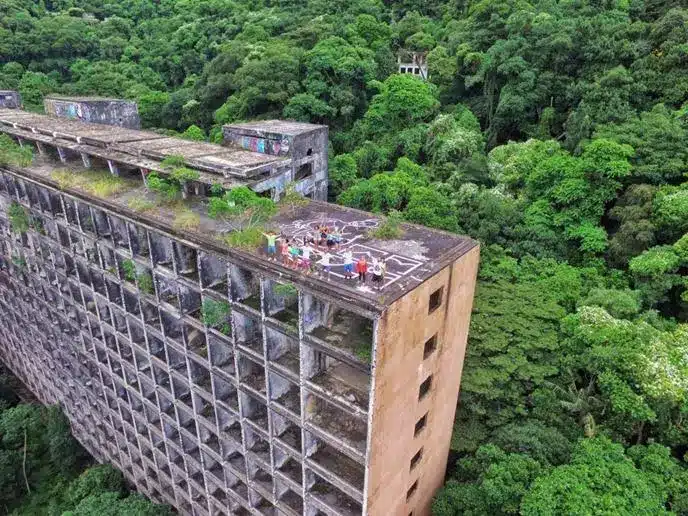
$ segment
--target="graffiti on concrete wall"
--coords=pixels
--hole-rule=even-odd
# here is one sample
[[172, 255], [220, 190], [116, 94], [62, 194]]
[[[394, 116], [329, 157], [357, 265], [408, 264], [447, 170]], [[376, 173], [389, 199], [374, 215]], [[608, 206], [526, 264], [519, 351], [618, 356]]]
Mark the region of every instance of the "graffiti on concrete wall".
[[251, 136], [245, 136], [230, 134], [229, 139], [236, 144], [247, 150], [272, 155], [281, 156], [288, 155], [290, 148], [290, 143], [288, 138], [284, 136], [281, 140], [275, 139], [263, 138]]
[[60, 102], [51, 100], [51, 101], [45, 103], [45, 107], [47, 114], [59, 117], [73, 119], [84, 119], [84, 113], [81, 105], [76, 103]]

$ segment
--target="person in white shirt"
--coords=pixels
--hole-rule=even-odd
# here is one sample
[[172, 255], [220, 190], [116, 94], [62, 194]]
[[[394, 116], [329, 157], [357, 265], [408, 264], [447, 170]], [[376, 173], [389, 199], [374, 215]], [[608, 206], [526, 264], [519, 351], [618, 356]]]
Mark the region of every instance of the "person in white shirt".
[[322, 267], [324, 272], [327, 273], [329, 279], [329, 277], [331, 264], [331, 260], [332, 256], [329, 252], [324, 252], [319, 262]]
[[300, 262], [301, 268], [302, 266], [307, 275], [311, 272], [311, 255], [313, 251], [309, 245], [305, 245], [301, 250]]
[[378, 290], [382, 288], [383, 271], [383, 267], [380, 261], [374, 258], [372, 265], [372, 278], [373, 284]]

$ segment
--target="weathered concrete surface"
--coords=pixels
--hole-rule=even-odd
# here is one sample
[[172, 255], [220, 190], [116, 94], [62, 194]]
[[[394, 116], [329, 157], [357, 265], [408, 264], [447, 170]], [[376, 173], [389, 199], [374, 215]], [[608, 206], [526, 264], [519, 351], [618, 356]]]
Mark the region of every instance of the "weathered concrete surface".
[[[367, 494], [368, 514], [372, 516], [429, 516], [432, 497], [444, 479], [463, 365], [480, 250], [476, 247], [445, 269], [393, 304], [379, 322], [374, 363], [373, 393]], [[443, 305], [428, 315], [429, 296], [439, 288], [443, 289]], [[424, 360], [424, 345], [433, 335], [437, 335], [437, 350]], [[432, 387], [423, 399], [419, 401], [419, 386], [432, 374]], [[427, 425], [418, 436], [414, 436], [416, 423], [427, 413]], [[411, 471], [410, 460], [422, 447], [423, 451], [421, 461]], [[406, 500], [407, 492], [417, 480], [417, 490]]]
[[276, 120], [269, 120], [227, 125], [223, 126], [224, 142], [255, 152], [291, 158], [291, 166], [288, 174], [266, 180], [278, 196], [284, 189], [287, 182], [296, 181], [298, 192], [317, 200], [327, 200], [328, 176], [328, 126], [305, 123]]
[[8, 90], [0, 90], [0, 108], [18, 109], [22, 106], [21, 96], [18, 91]]
[[44, 107], [47, 114], [58, 117], [133, 129], [139, 129], [141, 124], [137, 104], [131, 101], [94, 97], [73, 97], [49, 96], [44, 98]]

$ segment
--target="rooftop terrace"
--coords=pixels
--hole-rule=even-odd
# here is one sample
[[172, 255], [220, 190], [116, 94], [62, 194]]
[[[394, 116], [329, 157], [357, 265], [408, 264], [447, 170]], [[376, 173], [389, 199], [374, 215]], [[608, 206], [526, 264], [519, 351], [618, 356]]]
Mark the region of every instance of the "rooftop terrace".
[[[120, 191], [105, 198], [95, 197], [87, 192], [87, 188], [74, 184], [57, 183], [55, 171], [66, 171], [73, 175], [85, 174], [82, 167], [56, 164], [48, 158], [37, 156], [31, 166], [25, 168], [3, 167], [27, 178], [52, 186], [148, 226], [158, 229], [222, 255], [228, 255], [248, 267], [276, 275], [282, 281], [289, 281], [313, 289], [371, 312], [378, 312], [474, 247], [477, 243], [465, 237], [413, 225], [403, 225], [403, 235], [395, 240], [378, 240], [371, 237], [370, 230], [380, 226], [381, 218], [365, 212], [317, 201], [309, 201], [299, 205], [283, 205], [267, 223], [266, 227], [287, 237], [302, 239], [320, 225], [335, 226], [340, 230], [342, 239], [338, 248], [332, 250], [332, 270], [328, 275], [317, 264], [313, 275], [294, 269], [267, 257], [265, 245], [248, 248], [229, 247], [221, 238], [235, 229], [232, 220], [213, 219], [207, 216], [207, 199], [197, 197], [172, 205], [157, 202], [156, 194], [147, 190], [140, 180], [127, 179]], [[343, 257], [346, 251], [352, 251], [355, 260], [363, 254], [368, 258], [386, 258], [387, 272], [380, 290], [374, 289], [370, 283], [359, 284], [356, 279], [345, 279]], [[180, 211], [198, 215], [192, 228], [180, 226], [174, 222]], [[131, 208], [133, 198], [140, 204], [147, 203], [146, 212], [140, 213]]]
[[240, 147], [226, 146], [175, 138], [148, 131], [136, 130], [46, 116], [13, 109], [0, 109], [0, 131], [28, 140], [36, 141], [57, 147], [130, 165], [143, 167], [153, 170], [162, 170], [159, 162], [172, 155], [184, 157], [188, 166], [212, 174], [205, 179], [222, 183], [228, 187], [249, 183], [275, 168], [290, 163], [287, 158], [246, 150]]

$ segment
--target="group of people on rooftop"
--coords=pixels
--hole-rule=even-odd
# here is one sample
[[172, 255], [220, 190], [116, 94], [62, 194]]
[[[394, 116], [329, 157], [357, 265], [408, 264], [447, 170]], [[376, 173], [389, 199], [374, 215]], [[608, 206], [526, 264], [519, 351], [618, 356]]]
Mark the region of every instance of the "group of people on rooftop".
[[[264, 233], [267, 243], [267, 255], [269, 260], [280, 261], [285, 266], [295, 270], [300, 270], [309, 275], [314, 272], [314, 263], [318, 264], [321, 268], [318, 274], [325, 273], [328, 280], [332, 265], [333, 251], [339, 250], [342, 240], [342, 235], [336, 225], [331, 228], [324, 224], [315, 224], [312, 231], [300, 239], [277, 234], [272, 232]], [[378, 290], [382, 288], [387, 266], [385, 259], [373, 258], [372, 263], [368, 262], [367, 258], [363, 253], [355, 260], [352, 251], [348, 250], [343, 253], [343, 261], [344, 278], [348, 280], [353, 279], [357, 274], [359, 284], [366, 285], [369, 271], [372, 276], [372, 283]], [[313, 261], [317, 257], [317, 262]]]

